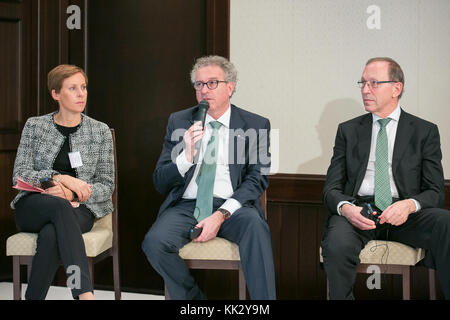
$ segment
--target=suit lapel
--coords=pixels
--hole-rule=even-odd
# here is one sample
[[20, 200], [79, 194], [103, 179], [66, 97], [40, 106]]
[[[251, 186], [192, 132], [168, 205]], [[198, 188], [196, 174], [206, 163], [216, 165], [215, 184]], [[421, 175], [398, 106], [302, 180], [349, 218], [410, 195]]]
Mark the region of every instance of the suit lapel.
[[[237, 141], [243, 138], [245, 143], [245, 136], [244, 136], [235, 130], [243, 130], [244, 133], [246, 129], [246, 122], [242, 118], [240, 114], [238, 109], [233, 105], [231, 105], [230, 125], [229, 136], [228, 157], [229, 161], [229, 165], [230, 177], [233, 189], [236, 190], [237, 186], [240, 168], [240, 165], [242, 161], [238, 162], [239, 159], [244, 159], [244, 155], [241, 153], [245, 152], [245, 148], [238, 148], [238, 146], [242, 145], [242, 141]], [[240, 154], [237, 154], [239, 150]]]
[[358, 175], [353, 193], [356, 194], [360, 188], [362, 182], [364, 178], [367, 168], [370, 151], [371, 144], [372, 130], [372, 125], [373, 121], [372, 118], [372, 114], [368, 113], [365, 117], [362, 118], [360, 123], [356, 130], [356, 136], [358, 137], [358, 141], [356, 147], [358, 154], [359, 163]]
[[401, 110], [400, 116], [395, 139], [395, 144], [393, 152], [392, 163], [392, 168], [394, 176], [397, 168], [400, 163], [403, 156], [407, 147], [412, 136], [412, 132], [414, 129], [411, 123], [410, 119], [409, 114]]

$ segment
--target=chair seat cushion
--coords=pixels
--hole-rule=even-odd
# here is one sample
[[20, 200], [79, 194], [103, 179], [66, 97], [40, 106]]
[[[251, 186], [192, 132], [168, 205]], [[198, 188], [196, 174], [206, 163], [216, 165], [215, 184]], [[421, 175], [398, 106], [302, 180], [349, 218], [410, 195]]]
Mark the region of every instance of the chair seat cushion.
[[38, 234], [33, 233], [29, 233], [21, 232], [11, 236], [7, 240], [6, 251], [6, 255], [9, 256], [19, 255], [26, 256], [34, 256], [36, 249], [36, 242]]
[[239, 249], [238, 245], [225, 239], [217, 237], [209, 241], [201, 243], [195, 242], [191, 242], [187, 244], [179, 250], [179, 254], [181, 258], [186, 259], [211, 260], [231, 260], [238, 261], [240, 260]]
[[[112, 247], [112, 238], [113, 236], [111, 226], [111, 214], [95, 221], [93, 228], [88, 232], [83, 234], [84, 244], [85, 242], [86, 253], [88, 257], [94, 257]], [[32, 233], [21, 232], [11, 236], [7, 240], [6, 252], [7, 256], [21, 255], [24, 256], [34, 256], [36, 248], [37, 233]]]
[[[412, 266], [416, 264], [424, 258], [425, 252], [422, 248], [416, 248], [400, 243], [392, 241], [377, 240], [373, 240], [368, 242], [359, 255], [360, 263], [367, 264], [379, 264], [402, 265], [408, 265]], [[320, 248], [320, 262], [323, 262], [322, 253], [322, 248]]]
[[425, 253], [423, 249], [419, 248], [414, 248], [410, 246], [393, 241], [371, 240], [361, 252], [360, 257], [361, 263], [368, 264], [380, 264], [403, 265], [408, 265], [412, 266], [424, 258]]
[[95, 257], [103, 252], [108, 249], [112, 247], [113, 236], [112, 227], [112, 215], [108, 213], [108, 215], [96, 220], [92, 229], [88, 232], [83, 234], [86, 252], [87, 257]]

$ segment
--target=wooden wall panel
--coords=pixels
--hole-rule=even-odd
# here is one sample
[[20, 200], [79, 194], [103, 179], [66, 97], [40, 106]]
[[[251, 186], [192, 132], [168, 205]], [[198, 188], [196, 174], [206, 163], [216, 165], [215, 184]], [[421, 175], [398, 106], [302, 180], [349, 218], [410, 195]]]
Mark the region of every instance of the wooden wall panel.
[[[119, 236], [122, 285], [126, 288], [163, 292], [163, 280], [151, 267], [141, 249], [141, 244], [146, 233], [156, 219], [158, 210], [164, 199], [153, 187], [152, 174], [161, 151], [169, 114], [197, 104], [194, 91], [190, 82], [189, 72], [197, 58], [206, 54], [228, 54], [221, 49], [224, 45], [207, 46], [209, 40], [213, 43], [224, 37], [215, 36], [216, 30], [208, 12], [214, 12], [216, 19], [227, 13], [219, 10], [229, 1], [219, 0], [118, 1], [105, 1], [95, 0], [88, 3], [88, 67], [89, 85], [88, 114], [116, 129], [119, 177]], [[108, 261], [96, 267], [96, 281], [99, 285], [110, 286], [112, 277], [110, 265]], [[198, 272], [199, 282], [210, 273]]]
[[0, 46], [0, 56], [2, 75], [0, 78], [0, 96], [2, 100], [2, 116], [0, 119], [0, 129], [14, 129], [17, 125], [17, 110], [20, 110], [21, 99], [20, 94], [20, 69], [21, 65], [19, 57], [20, 57], [21, 39], [21, 30], [20, 32], [21, 23], [21, 19], [12, 19], [0, 18], [0, 38], [5, 45]]
[[[268, 221], [272, 235], [272, 242], [276, 275], [277, 297], [280, 299], [321, 299], [325, 297], [325, 293], [319, 290], [320, 286], [325, 284], [325, 279], [322, 273], [320, 272], [318, 256], [319, 252], [320, 238], [316, 235], [321, 234], [323, 217], [325, 216], [323, 209], [319, 206], [315, 205], [310, 205], [300, 206], [294, 203], [276, 203], [269, 200], [268, 207]], [[270, 188], [267, 194], [270, 200]]]
[[[14, 192], [12, 188], [4, 188], [0, 193], [0, 281], [10, 281], [12, 269], [12, 259], [6, 256], [6, 240], [16, 229], [14, 219], [12, 215], [12, 211], [9, 206], [11, 199], [15, 196], [16, 192]], [[0, 183], [5, 186], [10, 186], [12, 177], [13, 164], [15, 156], [15, 152], [0, 151]]]
[[2, 77], [0, 79], [0, 144], [0, 180], [1, 190], [0, 195], [0, 279], [11, 279], [11, 258], [5, 256], [6, 237], [16, 232], [13, 211], [8, 207], [16, 192], [11, 188], [13, 167], [17, 148], [25, 121], [32, 116], [41, 115], [56, 110], [57, 105], [51, 98], [47, 90], [47, 73], [55, 66], [62, 63], [76, 63], [83, 62], [83, 48], [84, 30], [78, 30], [78, 36], [69, 37], [73, 31], [67, 29], [66, 24], [67, 15], [66, 11], [69, 4], [78, 4], [84, 9], [84, 0], [34, 0], [12, 1], [0, 0], [0, 38], [2, 42], [0, 49], [0, 68]]
[[15, 194], [11, 188], [12, 172], [16, 149], [18, 144], [25, 114], [29, 110], [30, 94], [30, 72], [29, 65], [31, 54], [29, 39], [31, 35], [31, 14], [32, 6], [30, 1], [18, 2], [9, 2], [1, 1], [0, 6], [0, 38], [2, 42], [0, 49], [0, 68], [1, 72], [0, 85], [0, 184], [3, 188], [0, 193], [0, 279], [7, 277], [11, 271], [10, 259], [6, 258], [6, 239], [15, 229], [15, 224], [9, 204]]
[[220, 55], [229, 58], [230, 54], [230, 0], [206, 0], [206, 21], [207, 27], [210, 32], [207, 33], [206, 44], [208, 53]]
[[[47, 87], [47, 75], [50, 70], [60, 64], [75, 64], [85, 69], [85, 37], [87, 33], [85, 29], [86, 13], [84, 0], [38, 0], [36, 3], [36, 12], [34, 16], [38, 21], [38, 28], [34, 40], [37, 44], [37, 48], [36, 66], [37, 70], [36, 79], [37, 100], [35, 106], [36, 110], [36, 114], [43, 115], [57, 110], [58, 106], [49, 93]], [[71, 30], [67, 28], [67, 20], [70, 16], [67, 12], [67, 8], [71, 5], [76, 5], [80, 8], [82, 25], [80, 30], [76, 29]]]

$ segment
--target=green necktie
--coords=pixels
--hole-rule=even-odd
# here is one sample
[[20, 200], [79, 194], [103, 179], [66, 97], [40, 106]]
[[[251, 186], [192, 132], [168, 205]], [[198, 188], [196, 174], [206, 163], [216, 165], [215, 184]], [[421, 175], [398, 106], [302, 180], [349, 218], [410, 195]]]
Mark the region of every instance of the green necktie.
[[374, 192], [375, 204], [380, 210], [384, 211], [392, 202], [392, 196], [390, 186], [389, 172], [388, 153], [388, 142], [386, 130], [386, 125], [390, 122], [391, 118], [387, 118], [378, 120], [380, 125], [380, 129], [377, 136], [376, 152], [375, 173], [375, 179]]
[[222, 124], [218, 121], [214, 121], [209, 123], [213, 129], [211, 137], [207, 144], [207, 145], [196, 181], [198, 186], [196, 204], [194, 216], [199, 222], [205, 218], [212, 214], [213, 206], [213, 193], [216, 169], [219, 138], [218, 131]]

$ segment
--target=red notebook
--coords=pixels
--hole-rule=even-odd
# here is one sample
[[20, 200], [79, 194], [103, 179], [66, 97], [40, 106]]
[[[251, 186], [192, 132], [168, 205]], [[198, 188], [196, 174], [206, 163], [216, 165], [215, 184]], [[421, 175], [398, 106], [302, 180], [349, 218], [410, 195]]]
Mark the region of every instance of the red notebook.
[[40, 193], [44, 192], [44, 189], [37, 187], [34, 186], [26, 182], [20, 178], [17, 178], [17, 182], [15, 186], [12, 187], [19, 190], [21, 190], [33, 192], [40, 192]]

